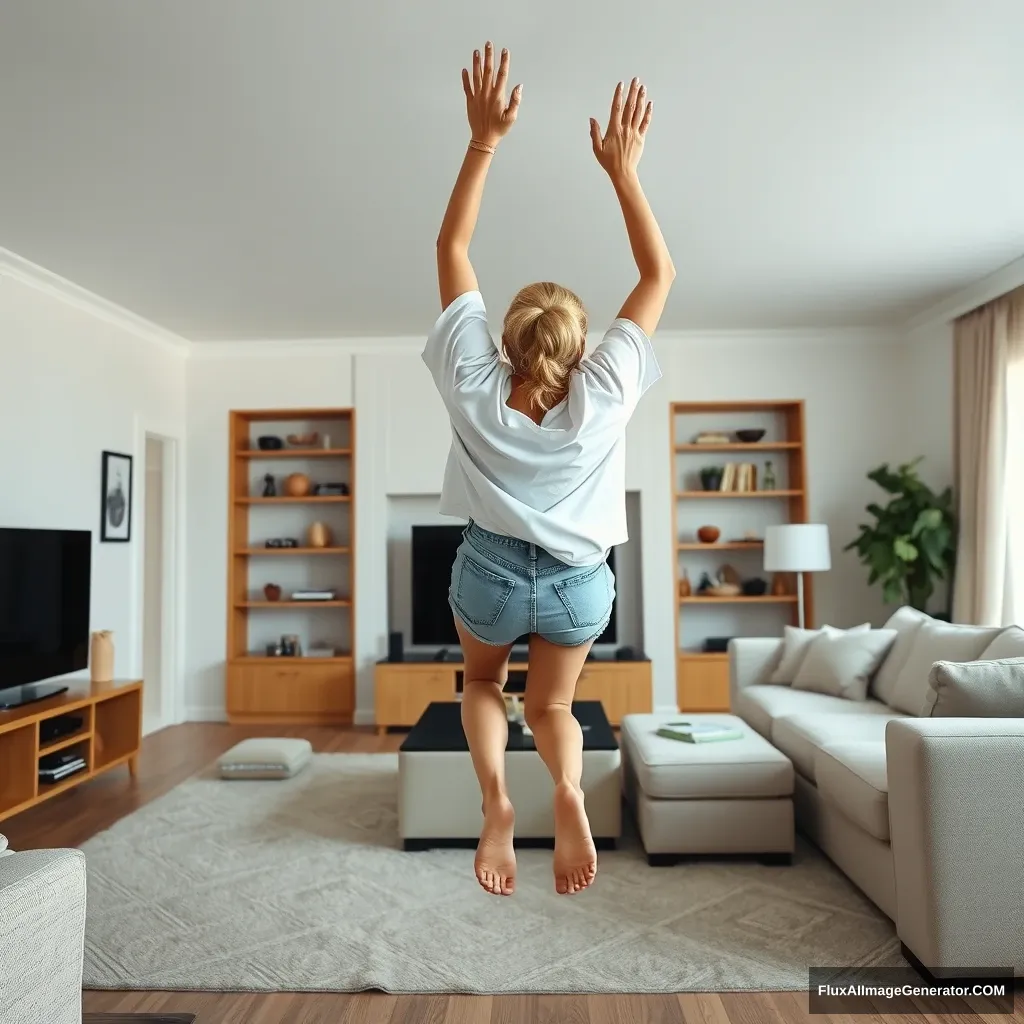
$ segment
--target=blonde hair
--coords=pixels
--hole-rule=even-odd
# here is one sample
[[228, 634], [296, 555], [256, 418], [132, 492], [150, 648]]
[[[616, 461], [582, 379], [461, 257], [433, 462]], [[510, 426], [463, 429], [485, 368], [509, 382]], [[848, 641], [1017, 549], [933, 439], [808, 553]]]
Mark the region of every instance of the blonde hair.
[[587, 316], [581, 300], [570, 290], [552, 282], [537, 282], [521, 289], [511, 303], [504, 319], [502, 341], [505, 354], [514, 372], [523, 379], [525, 395], [534, 406], [547, 411], [564, 399], [568, 391], [570, 377], [584, 355], [587, 326]]

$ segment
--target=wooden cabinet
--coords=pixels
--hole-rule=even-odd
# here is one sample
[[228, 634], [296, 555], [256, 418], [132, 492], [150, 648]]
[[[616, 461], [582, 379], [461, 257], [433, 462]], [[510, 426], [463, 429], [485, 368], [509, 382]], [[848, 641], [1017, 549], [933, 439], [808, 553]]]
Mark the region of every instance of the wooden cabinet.
[[228, 704], [233, 722], [267, 723], [299, 723], [312, 721], [328, 724], [344, 724], [352, 721], [354, 698], [353, 669], [350, 659], [326, 660], [319, 664], [317, 659], [297, 659], [290, 665], [287, 659], [252, 659], [251, 663], [233, 663], [228, 670]]
[[[0, 821], [123, 764], [135, 778], [142, 731], [142, 681], [85, 684], [72, 683], [66, 692], [44, 700], [0, 713]], [[55, 783], [44, 783], [39, 781], [39, 758], [59, 751], [80, 754], [87, 768]], [[47, 738], [47, 725], [51, 719], [81, 719], [74, 732], [63, 734], [54, 739]]]
[[684, 654], [679, 656], [677, 670], [677, 700], [679, 708], [684, 711], [728, 711], [730, 707], [728, 654], [697, 654], [690, 656]]
[[[410, 662], [380, 662], [375, 671], [375, 718], [379, 733], [390, 727], [411, 728], [429, 704], [436, 701], [455, 701], [461, 698], [463, 667], [461, 663]], [[618, 726], [625, 714], [650, 712], [652, 708], [652, 677], [650, 661], [595, 661], [586, 662], [575, 694], [578, 700], [600, 700], [611, 725]], [[526, 663], [513, 663], [509, 665], [510, 679], [505, 693], [522, 693], [522, 675], [529, 670]]]

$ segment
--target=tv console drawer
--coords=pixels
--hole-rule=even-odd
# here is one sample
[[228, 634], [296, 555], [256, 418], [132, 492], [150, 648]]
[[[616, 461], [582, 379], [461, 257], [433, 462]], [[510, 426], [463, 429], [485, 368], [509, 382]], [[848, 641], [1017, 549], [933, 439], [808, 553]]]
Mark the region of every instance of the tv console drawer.
[[227, 676], [227, 706], [229, 721], [258, 721], [269, 718], [276, 721], [315, 722], [320, 721], [343, 722], [351, 720], [354, 704], [353, 670], [350, 664], [315, 664], [301, 663], [296, 660], [290, 664], [229, 665]]

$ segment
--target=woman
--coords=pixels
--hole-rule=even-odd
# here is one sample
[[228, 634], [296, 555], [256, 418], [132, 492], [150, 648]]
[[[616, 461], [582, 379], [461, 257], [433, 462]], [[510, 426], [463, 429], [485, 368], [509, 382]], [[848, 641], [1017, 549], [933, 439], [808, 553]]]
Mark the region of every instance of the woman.
[[538, 750], [554, 781], [555, 844], [553, 866], [557, 893], [575, 893], [593, 883], [598, 863], [581, 790], [582, 734], [571, 710], [577, 680], [594, 639], [602, 633], [610, 617], [615, 583], [605, 559], [611, 547], [626, 541], [624, 430], [639, 399], [661, 375], [648, 338], [658, 324], [675, 274], [669, 252], [638, 180], [637, 167], [653, 112], [640, 81], [616, 88], [606, 132], [590, 119], [594, 155], [609, 176], [620, 204], [640, 278], [599, 347], [586, 356], [587, 315], [577, 296], [553, 283], [531, 284], [517, 294], [504, 318], [500, 355], [489, 334], [485, 309], [468, 253], [489, 168], [521, 107], [521, 84], [505, 99], [510, 54], [504, 49], [496, 66], [490, 41], [463, 74], [471, 139], [437, 239], [437, 265], [442, 311], [422, 354], [451, 417], [452, 444], [445, 475], [440, 511], [470, 520], [453, 567], [450, 599], [466, 665], [462, 719], [483, 798], [484, 822], [475, 860], [477, 880], [491, 894], [511, 895], [515, 883], [514, 815], [503, 774], [508, 723], [502, 694], [512, 642], [529, 633], [529, 670], [524, 711]]

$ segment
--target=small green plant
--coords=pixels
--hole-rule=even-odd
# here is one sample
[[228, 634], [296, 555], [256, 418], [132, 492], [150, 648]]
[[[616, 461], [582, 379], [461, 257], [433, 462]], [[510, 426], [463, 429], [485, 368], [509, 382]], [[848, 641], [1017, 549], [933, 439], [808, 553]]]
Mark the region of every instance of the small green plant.
[[886, 463], [866, 475], [893, 498], [884, 507], [874, 502], [865, 508], [876, 520], [873, 524], [859, 524], [860, 534], [844, 550], [857, 549], [861, 562], [870, 569], [869, 584], [881, 583], [885, 602], [892, 604], [905, 603], [924, 612], [934, 592], [936, 581], [950, 579], [955, 562], [955, 520], [952, 489], [948, 487], [938, 495], [922, 481], [917, 472], [920, 458], [891, 470]]

